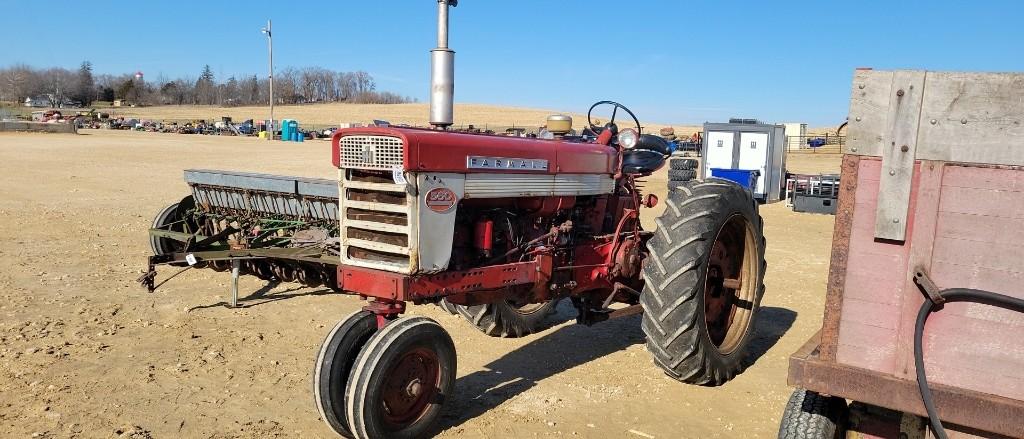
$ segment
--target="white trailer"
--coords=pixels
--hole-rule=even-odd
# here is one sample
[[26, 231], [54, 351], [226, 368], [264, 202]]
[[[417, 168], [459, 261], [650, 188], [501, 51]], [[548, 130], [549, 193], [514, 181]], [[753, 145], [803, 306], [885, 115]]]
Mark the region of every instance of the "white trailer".
[[704, 178], [712, 176], [712, 168], [747, 170], [759, 171], [759, 175], [753, 191], [756, 198], [764, 202], [771, 202], [780, 200], [785, 173], [785, 127], [781, 125], [765, 124], [745, 119], [726, 123], [705, 123], [702, 150], [704, 161], [701, 172]]

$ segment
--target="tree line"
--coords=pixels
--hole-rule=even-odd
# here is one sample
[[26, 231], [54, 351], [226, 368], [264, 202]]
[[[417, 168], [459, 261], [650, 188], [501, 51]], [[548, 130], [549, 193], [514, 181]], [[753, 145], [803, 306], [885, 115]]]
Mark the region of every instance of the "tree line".
[[[152, 79], [132, 73], [116, 75], [93, 73], [93, 65], [85, 60], [76, 71], [60, 68], [37, 69], [21, 63], [0, 69], [0, 101], [24, 102], [28, 98], [44, 98], [53, 107], [80, 105], [87, 107], [98, 101], [110, 102], [119, 99], [138, 105], [215, 105], [222, 106], [265, 105], [269, 103], [269, 79], [250, 75], [240, 77], [232, 76], [222, 80], [216, 78], [208, 64], [196, 77], [167, 78], [162, 75]], [[335, 102], [392, 104], [414, 102], [412, 98], [377, 89], [373, 77], [365, 71], [348, 72], [334, 71], [320, 67], [287, 68], [274, 72], [274, 99], [276, 104], [291, 104]]]

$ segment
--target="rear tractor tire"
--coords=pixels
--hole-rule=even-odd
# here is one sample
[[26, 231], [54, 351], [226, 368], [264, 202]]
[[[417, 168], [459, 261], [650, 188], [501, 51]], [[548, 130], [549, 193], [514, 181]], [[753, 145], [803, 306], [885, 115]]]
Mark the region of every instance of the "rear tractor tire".
[[557, 301], [551, 300], [546, 302], [519, 304], [511, 300], [501, 300], [488, 304], [469, 306], [456, 305], [459, 313], [472, 324], [486, 334], [493, 337], [516, 338], [531, 334], [543, 328], [545, 321], [549, 315], [555, 312]]
[[450, 314], [455, 315], [459, 315], [459, 306], [451, 303], [447, 299], [443, 298], [435, 304], [439, 307]]
[[778, 439], [835, 439], [845, 437], [845, 423], [847, 416], [848, 408], [845, 400], [841, 398], [825, 396], [805, 389], [796, 389], [789, 399], [782, 417], [778, 434]]
[[763, 278], [766, 266], [764, 259], [765, 243], [757, 203], [748, 191], [733, 182], [712, 178], [707, 180], [686, 182], [668, 194], [665, 212], [656, 220], [657, 230], [647, 244], [649, 252], [643, 271], [645, 285], [641, 299], [643, 310], [642, 327], [647, 337], [647, 346], [657, 364], [668, 375], [680, 381], [702, 385], [722, 385], [743, 370], [747, 346], [754, 331], [754, 321], [764, 289]]

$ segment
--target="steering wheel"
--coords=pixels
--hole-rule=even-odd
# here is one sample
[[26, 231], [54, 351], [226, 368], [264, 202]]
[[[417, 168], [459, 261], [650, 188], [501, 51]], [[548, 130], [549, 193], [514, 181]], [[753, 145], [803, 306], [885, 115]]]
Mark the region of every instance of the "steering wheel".
[[[593, 104], [588, 111], [587, 115], [589, 128], [596, 133], [600, 133], [606, 127], [613, 126], [619, 108], [624, 111], [631, 117], [635, 124], [638, 135], [641, 133], [641, 125], [634, 113], [622, 104], [612, 101], [604, 100]], [[593, 123], [592, 113], [595, 108], [602, 105], [609, 105], [613, 106], [613, 112], [611, 118], [605, 126], [603, 127], [598, 126]]]

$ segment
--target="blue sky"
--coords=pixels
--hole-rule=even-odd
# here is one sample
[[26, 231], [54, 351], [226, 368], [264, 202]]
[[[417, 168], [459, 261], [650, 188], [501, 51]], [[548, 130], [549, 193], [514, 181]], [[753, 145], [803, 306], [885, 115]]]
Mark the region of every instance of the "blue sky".
[[[624, 1], [464, 0], [452, 12], [451, 46], [456, 52], [456, 101], [583, 111], [595, 100], [610, 99], [627, 104], [646, 121], [677, 124], [721, 121], [733, 115], [775, 122], [802, 121], [815, 126], [837, 125], [846, 117], [852, 70], [857, 67], [984, 71], [1024, 71], [1024, 2], [1016, 1], [678, 1]], [[175, 1], [109, 1], [74, 3], [6, 0], [0, 34], [0, 67], [15, 63], [73, 68], [89, 59], [100, 73], [146, 72], [146, 77], [196, 75], [208, 63], [219, 77], [266, 72], [266, 39], [258, 32], [268, 18], [273, 18], [276, 67], [317, 65], [338, 70], [366, 70], [375, 77], [380, 88], [427, 100], [430, 49], [435, 45], [436, 2], [428, 0], [267, 2]]]

